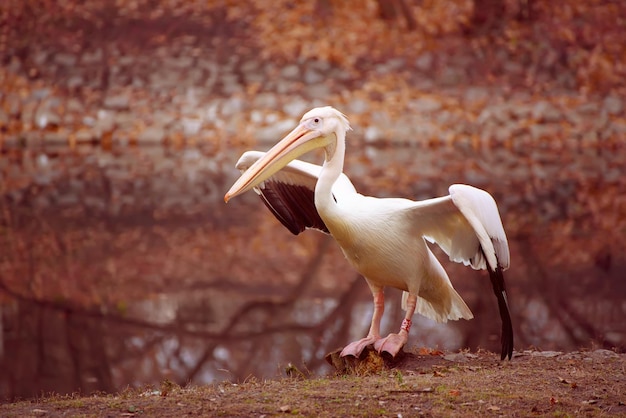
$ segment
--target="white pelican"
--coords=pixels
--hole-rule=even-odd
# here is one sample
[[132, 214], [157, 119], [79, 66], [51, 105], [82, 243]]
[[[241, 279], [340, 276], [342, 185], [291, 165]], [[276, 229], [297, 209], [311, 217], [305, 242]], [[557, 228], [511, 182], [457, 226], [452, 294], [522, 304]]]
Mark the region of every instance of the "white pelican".
[[[502, 271], [508, 268], [510, 258], [507, 240], [495, 201], [488, 192], [466, 185], [451, 185], [447, 196], [421, 201], [398, 198], [374, 198], [359, 194], [343, 171], [346, 132], [351, 129], [347, 118], [334, 108], [328, 106], [312, 109], [303, 116], [298, 126], [266, 153], [251, 151], [244, 153], [236, 165], [243, 173], [224, 197], [225, 202], [253, 188], [272, 212], [292, 233], [297, 234], [310, 227], [331, 234], [338, 243], [347, 259], [364, 277], [373, 295], [374, 309], [370, 330], [367, 336], [346, 346], [340, 355], [359, 356], [366, 346], [373, 344], [376, 350], [395, 356], [407, 342], [412, 316], [416, 312], [439, 322], [473, 318], [471, 311], [453, 287], [444, 269], [426, 244], [426, 240], [437, 243], [449, 256], [451, 260], [469, 265], [476, 269], [487, 269], [497, 298], [502, 322], [501, 359], [511, 358], [513, 349], [513, 332]], [[384, 310], [384, 286], [390, 286], [403, 290], [402, 305], [406, 313], [399, 332], [381, 338], [380, 323]], [[325, 150], [325, 161], [322, 167], [294, 159], [318, 147]]]

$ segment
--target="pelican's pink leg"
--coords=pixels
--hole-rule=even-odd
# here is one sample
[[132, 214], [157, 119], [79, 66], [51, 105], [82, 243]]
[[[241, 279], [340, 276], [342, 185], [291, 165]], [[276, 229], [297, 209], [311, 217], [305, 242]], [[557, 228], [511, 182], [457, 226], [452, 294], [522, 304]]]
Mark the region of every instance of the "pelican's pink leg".
[[384, 311], [384, 294], [382, 289], [373, 292], [374, 308], [371, 325], [368, 334], [365, 338], [353, 342], [349, 344], [342, 350], [341, 355], [342, 357], [350, 355], [358, 357], [366, 346], [373, 344], [381, 339], [380, 332], [380, 324]]
[[380, 353], [385, 352], [389, 353], [394, 358], [402, 348], [408, 342], [408, 334], [412, 323], [411, 319], [414, 313], [416, 306], [417, 296], [409, 294], [407, 301], [407, 308], [405, 317], [402, 322], [401, 328], [398, 334], [389, 334], [386, 338], [375, 341], [375, 349]]

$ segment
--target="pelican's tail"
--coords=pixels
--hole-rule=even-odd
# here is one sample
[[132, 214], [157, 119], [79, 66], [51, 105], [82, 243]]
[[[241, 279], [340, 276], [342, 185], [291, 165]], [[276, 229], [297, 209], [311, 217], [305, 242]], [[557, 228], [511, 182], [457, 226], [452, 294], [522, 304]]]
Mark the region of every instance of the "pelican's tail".
[[[468, 320], [473, 318], [473, 314], [461, 297], [450, 285], [449, 288], [449, 303], [434, 305], [429, 301], [419, 296], [417, 298], [415, 313], [418, 313], [426, 317], [436, 321], [445, 323], [449, 320], [457, 320], [462, 318]], [[402, 308], [406, 311], [407, 304], [408, 292], [404, 291], [402, 297]]]

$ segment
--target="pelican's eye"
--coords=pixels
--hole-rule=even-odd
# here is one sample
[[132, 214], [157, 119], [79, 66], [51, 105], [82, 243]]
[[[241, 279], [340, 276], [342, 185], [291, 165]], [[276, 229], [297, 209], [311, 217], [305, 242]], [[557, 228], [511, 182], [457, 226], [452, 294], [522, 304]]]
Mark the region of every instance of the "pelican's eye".
[[323, 121], [321, 117], [314, 117], [307, 120], [306, 125], [309, 129], [317, 129], [321, 127]]

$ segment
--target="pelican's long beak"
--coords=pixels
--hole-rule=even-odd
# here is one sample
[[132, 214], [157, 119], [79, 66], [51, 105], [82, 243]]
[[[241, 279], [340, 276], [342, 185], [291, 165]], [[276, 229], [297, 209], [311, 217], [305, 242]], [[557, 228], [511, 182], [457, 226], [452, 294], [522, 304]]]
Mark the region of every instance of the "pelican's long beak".
[[309, 151], [319, 148], [325, 147], [329, 142], [328, 137], [317, 130], [310, 129], [302, 122], [292, 131], [267, 152], [267, 153], [246, 170], [225, 195], [223, 201], [228, 202], [231, 198], [250, 190], [273, 175], [293, 160]]

